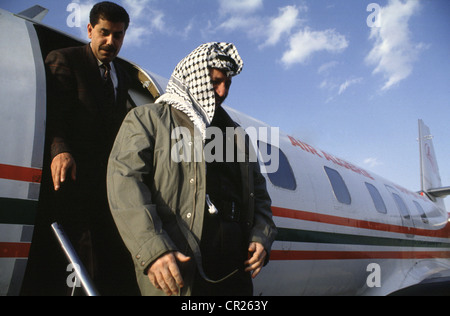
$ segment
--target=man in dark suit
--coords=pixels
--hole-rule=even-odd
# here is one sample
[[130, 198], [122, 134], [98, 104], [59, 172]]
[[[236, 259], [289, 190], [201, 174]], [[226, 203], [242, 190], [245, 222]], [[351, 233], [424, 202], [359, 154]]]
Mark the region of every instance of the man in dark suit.
[[[94, 6], [90, 14], [88, 33], [91, 42], [85, 46], [66, 48], [50, 52], [46, 59], [48, 94], [47, 142], [50, 146], [49, 168], [47, 178], [43, 179], [41, 199], [46, 198], [39, 210], [24, 287], [24, 294], [46, 294], [57, 295], [67, 293], [67, 278], [70, 272], [66, 272], [67, 262], [62, 260], [54, 241], [49, 241], [50, 222], [57, 221], [63, 227], [85, 265], [100, 293], [108, 295], [119, 295], [136, 294], [134, 269], [129, 254], [124, 246], [110, 213], [106, 192], [106, 170], [108, 158], [117, 133], [127, 112], [128, 79], [126, 74], [114, 60], [122, 46], [129, 23], [129, 16], [123, 8], [111, 2], [102, 2]], [[42, 279], [37, 274], [47, 274]]]

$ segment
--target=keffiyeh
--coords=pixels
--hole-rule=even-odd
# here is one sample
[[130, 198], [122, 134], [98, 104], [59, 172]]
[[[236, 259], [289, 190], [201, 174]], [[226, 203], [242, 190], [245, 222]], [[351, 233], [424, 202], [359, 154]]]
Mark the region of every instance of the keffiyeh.
[[179, 63], [176, 67], [167, 86], [166, 92], [155, 103], [166, 103], [183, 112], [187, 115], [201, 133], [205, 140], [206, 129], [212, 121], [215, 111], [215, 97], [214, 88], [211, 82], [209, 68], [218, 68], [226, 71], [228, 77], [237, 76], [242, 70], [243, 66], [243, 62], [235, 46], [230, 43], [220, 43], [214, 42], [201, 45]]

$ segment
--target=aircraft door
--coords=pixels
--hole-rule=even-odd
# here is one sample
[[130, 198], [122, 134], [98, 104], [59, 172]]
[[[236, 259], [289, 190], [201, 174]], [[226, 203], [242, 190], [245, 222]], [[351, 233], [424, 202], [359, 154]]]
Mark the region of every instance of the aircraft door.
[[20, 290], [27, 261], [39, 195], [42, 171], [45, 134], [46, 89], [44, 65], [40, 55], [40, 48], [36, 33], [30, 22], [16, 18], [0, 9], [0, 26], [3, 31], [0, 35], [0, 49], [1, 53], [0, 66], [1, 71], [0, 78], [0, 218], [0, 296], [7, 295], [17, 296]]
[[[402, 220], [402, 225], [408, 229], [408, 232], [415, 227], [410, 211], [408, 207], [398, 191], [392, 187], [390, 186], [386, 186], [386, 187], [391, 194], [392, 197], [395, 203], [396, 207], [400, 214], [401, 222]], [[406, 233], [406, 237], [412, 238], [415, 236], [411, 233]]]
[[122, 59], [118, 58], [118, 61], [122, 67], [127, 73], [130, 79], [130, 86], [128, 92], [129, 96], [128, 101], [128, 109], [146, 104], [153, 103], [160, 95], [164, 93], [165, 87], [161, 87], [166, 84], [166, 80], [162, 78], [153, 78], [152, 75], [147, 72], [138, 66], [132, 63]]

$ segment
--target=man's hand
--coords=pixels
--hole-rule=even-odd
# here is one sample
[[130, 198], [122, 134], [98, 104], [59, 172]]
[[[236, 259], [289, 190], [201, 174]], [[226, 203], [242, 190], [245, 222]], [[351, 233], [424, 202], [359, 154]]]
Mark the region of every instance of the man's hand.
[[148, 276], [150, 281], [158, 290], [162, 290], [164, 292], [169, 296], [178, 294], [178, 290], [182, 288], [184, 284], [180, 271], [177, 264], [177, 261], [182, 263], [190, 261], [190, 257], [186, 257], [186, 256], [179, 252], [171, 252], [164, 255], [158, 259], [153, 263], [148, 271]]
[[248, 266], [245, 270], [247, 272], [252, 271], [252, 278], [256, 278], [256, 277], [260, 272], [264, 264], [265, 259], [267, 255], [267, 253], [262, 244], [256, 242], [252, 242], [249, 246], [248, 250], [251, 255], [252, 253], [252, 256], [244, 264]]
[[74, 159], [70, 153], [62, 153], [56, 156], [55, 156], [51, 164], [51, 169], [54, 186], [55, 191], [59, 190], [61, 185], [66, 179], [67, 174], [71, 168], [71, 177], [75, 182], [76, 178], [76, 164]]

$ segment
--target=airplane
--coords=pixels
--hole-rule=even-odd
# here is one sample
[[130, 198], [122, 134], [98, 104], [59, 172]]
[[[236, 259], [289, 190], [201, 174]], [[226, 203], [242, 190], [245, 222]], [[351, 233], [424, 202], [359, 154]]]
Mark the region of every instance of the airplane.
[[[254, 282], [254, 294], [266, 296], [339, 295], [368, 295], [381, 296], [395, 294], [416, 287], [420, 293], [430, 286], [445, 286], [450, 279], [450, 221], [443, 199], [450, 194], [450, 188], [442, 186], [430, 131], [423, 121], [419, 119], [419, 143], [421, 162], [421, 191], [413, 192], [303, 141], [296, 136], [279, 133], [265, 137], [259, 134], [251, 141], [258, 146], [259, 157], [276, 157], [278, 169], [270, 170], [274, 159], [260, 159], [272, 203], [273, 217], [279, 231], [271, 252], [271, 260]], [[0, 296], [19, 296], [33, 235], [34, 222], [39, 202], [40, 184], [43, 166], [46, 111], [46, 85], [44, 58], [52, 49], [85, 44], [85, 42], [41, 23], [48, 9], [36, 6], [15, 15], [0, 8], [0, 28], [9, 31], [0, 33], [1, 68], [0, 85], [0, 195]], [[133, 80], [133, 85], [129, 92], [129, 105], [133, 107], [151, 103], [163, 93], [168, 80], [144, 69], [133, 62], [118, 58]], [[246, 130], [265, 128], [273, 130], [269, 125], [227, 106], [226, 110], [234, 120]]]

